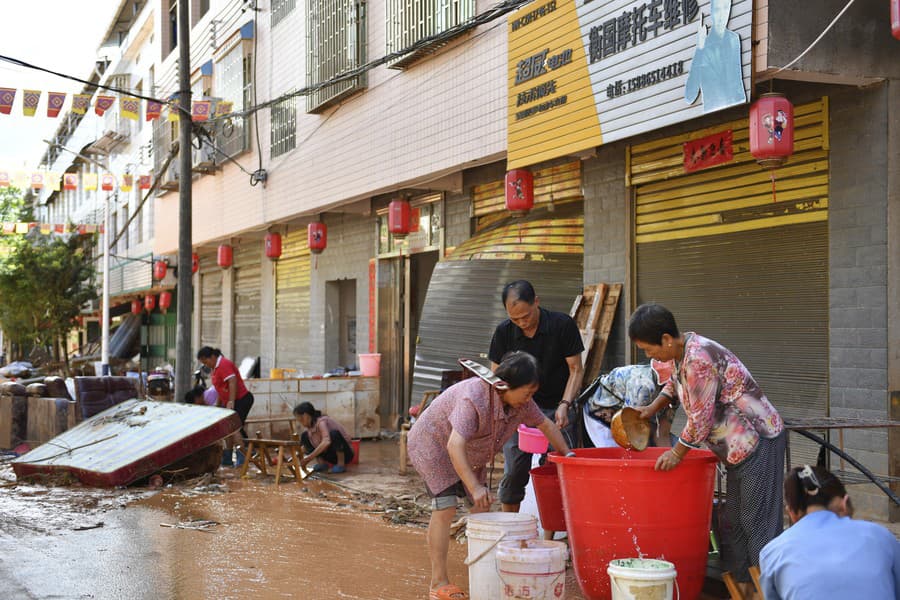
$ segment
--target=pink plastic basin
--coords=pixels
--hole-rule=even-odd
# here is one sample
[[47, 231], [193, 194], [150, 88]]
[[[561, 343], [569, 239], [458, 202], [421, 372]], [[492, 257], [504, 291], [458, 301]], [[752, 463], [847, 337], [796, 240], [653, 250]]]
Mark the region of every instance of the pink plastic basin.
[[548, 439], [539, 429], [528, 427], [521, 423], [518, 428], [518, 448], [524, 452], [540, 454], [547, 452], [549, 445]]
[[575, 572], [582, 591], [588, 600], [608, 600], [611, 596], [607, 567], [611, 559], [638, 557], [663, 559], [675, 563], [681, 598], [696, 598], [701, 593], [706, 570], [716, 457], [708, 450], [691, 450], [684, 460], [671, 472], [654, 471], [655, 460], [666, 448], [650, 448], [641, 452], [616, 448], [577, 449], [575, 457], [564, 457], [555, 452], [548, 457], [558, 468], [567, 527]]

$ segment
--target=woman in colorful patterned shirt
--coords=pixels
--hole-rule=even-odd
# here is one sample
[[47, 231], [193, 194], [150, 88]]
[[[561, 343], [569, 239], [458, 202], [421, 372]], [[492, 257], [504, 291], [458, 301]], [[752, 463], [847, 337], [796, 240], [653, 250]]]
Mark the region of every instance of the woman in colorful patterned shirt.
[[558, 426], [545, 416], [532, 399], [539, 381], [537, 360], [526, 352], [510, 352], [504, 356], [494, 374], [509, 386], [495, 393], [488, 383], [477, 377], [467, 379], [450, 387], [434, 400], [416, 421], [409, 432], [408, 451], [411, 462], [424, 480], [427, 491], [432, 498], [432, 512], [427, 537], [432, 566], [430, 600], [458, 600], [468, 598], [468, 594], [449, 582], [447, 568], [450, 527], [456, 512], [458, 497], [467, 497], [472, 505], [471, 513], [490, 511], [492, 500], [486, 468], [521, 423], [541, 430], [553, 446], [563, 454], [568, 454], [570, 450]]
[[782, 488], [786, 435], [781, 417], [763, 393], [743, 363], [730, 351], [716, 342], [691, 332], [680, 333], [672, 313], [660, 304], [643, 304], [636, 309], [629, 321], [629, 337], [651, 358], [662, 361], [675, 360], [675, 374], [650, 406], [639, 409], [644, 418], [649, 418], [677, 397], [684, 408], [687, 422], [673, 448], [660, 456], [655, 469], [665, 471], [675, 469], [690, 449], [705, 444], [726, 465], [727, 477], [726, 502], [722, 532], [722, 556], [727, 568], [749, 593], [749, 566], [758, 565], [760, 550], [783, 531], [783, 515], [780, 494]]

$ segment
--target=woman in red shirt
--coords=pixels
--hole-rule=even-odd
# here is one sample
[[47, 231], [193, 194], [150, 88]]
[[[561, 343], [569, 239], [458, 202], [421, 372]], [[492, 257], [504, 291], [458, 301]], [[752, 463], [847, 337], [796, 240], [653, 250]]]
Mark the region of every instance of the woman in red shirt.
[[[242, 378], [237, 368], [233, 362], [224, 357], [219, 349], [206, 346], [198, 351], [197, 358], [200, 362], [211, 370], [211, 381], [218, 394], [219, 406], [234, 410], [240, 416], [242, 426], [239, 439], [237, 433], [226, 440], [226, 449], [223, 455], [222, 466], [235, 466], [232, 457], [232, 450], [236, 441], [240, 444], [241, 440], [248, 438], [243, 427], [254, 401], [253, 395], [248, 391]], [[241, 466], [244, 462], [245, 458], [241, 451], [237, 450], [237, 466]]]

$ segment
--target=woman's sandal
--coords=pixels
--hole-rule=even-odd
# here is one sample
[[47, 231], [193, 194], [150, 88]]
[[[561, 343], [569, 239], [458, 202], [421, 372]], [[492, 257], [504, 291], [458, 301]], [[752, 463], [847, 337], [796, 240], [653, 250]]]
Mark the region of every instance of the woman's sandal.
[[469, 600], [469, 594], [461, 590], [457, 585], [448, 583], [438, 588], [430, 590], [429, 596], [429, 600]]

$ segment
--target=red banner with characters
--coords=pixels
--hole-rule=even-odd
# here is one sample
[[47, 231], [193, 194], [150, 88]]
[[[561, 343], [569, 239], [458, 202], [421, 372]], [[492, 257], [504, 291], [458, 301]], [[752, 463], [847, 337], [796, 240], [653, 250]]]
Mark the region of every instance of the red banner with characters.
[[732, 161], [733, 157], [733, 133], [731, 129], [697, 139], [684, 142], [683, 149], [684, 171], [689, 173]]

